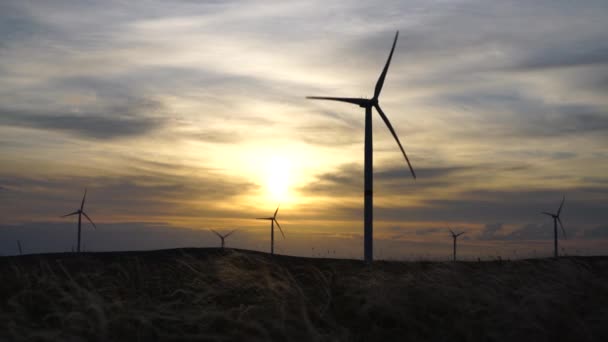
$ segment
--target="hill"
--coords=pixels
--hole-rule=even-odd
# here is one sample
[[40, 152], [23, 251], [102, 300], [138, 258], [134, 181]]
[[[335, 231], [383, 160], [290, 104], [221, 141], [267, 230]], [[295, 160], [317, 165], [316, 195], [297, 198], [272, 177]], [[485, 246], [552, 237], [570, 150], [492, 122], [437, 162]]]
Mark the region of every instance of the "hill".
[[314, 259], [269, 255], [252, 251], [207, 249], [177, 249], [161, 251], [33, 255], [0, 258], [0, 340], [21, 341], [87, 340], [92, 341], [195, 341], [206, 340], [349, 341], [608, 341], [608, 257], [568, 257], [558, 259], [445, 263], [439, 262], [376, 262], [371, 266], [352, 260]]

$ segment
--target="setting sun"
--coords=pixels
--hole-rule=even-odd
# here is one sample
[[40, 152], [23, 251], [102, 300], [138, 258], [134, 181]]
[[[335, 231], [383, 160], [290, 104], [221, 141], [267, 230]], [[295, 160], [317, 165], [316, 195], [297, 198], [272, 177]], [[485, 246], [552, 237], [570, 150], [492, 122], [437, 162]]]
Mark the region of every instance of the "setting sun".
[[268, 164], [269, 168], [267, 172], [267, 190], [270, 198], [276, 201], [285, 201], [288, 197], [290, 181], [289, 172], [290, 174], [290, 164], [287, 159], [279, 157], [273, 157]]

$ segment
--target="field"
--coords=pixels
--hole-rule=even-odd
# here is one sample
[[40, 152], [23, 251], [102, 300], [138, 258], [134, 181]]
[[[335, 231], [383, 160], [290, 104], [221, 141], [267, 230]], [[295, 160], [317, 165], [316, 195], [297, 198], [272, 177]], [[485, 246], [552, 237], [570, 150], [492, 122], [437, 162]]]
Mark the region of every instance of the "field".
[[257, 340], [304, 341], [608, 341], [608, 257], [573, 257], [515, 261], [449, 262], [376, 262], [371, 266], [352, 260], [314, 259], [269, 255], [252, 251], [208, 249], [178, 249], [163, 251], [36, 255], [0, 258], [0, 341], [207, 341], [253, 341]]

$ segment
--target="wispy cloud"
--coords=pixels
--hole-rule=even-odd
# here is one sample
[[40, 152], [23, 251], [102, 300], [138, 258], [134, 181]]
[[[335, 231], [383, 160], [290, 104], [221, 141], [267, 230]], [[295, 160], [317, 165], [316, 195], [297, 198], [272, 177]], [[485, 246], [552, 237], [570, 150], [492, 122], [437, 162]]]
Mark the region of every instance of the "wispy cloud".
[[145, 135], [163, 126], [166, 120], [157, 114], [160, 105], [152, 102], [146, 101], [135, 103], [128, 103], [124, 107], [108, 108], [107, 112], [78, 112], [72, 113], [42, 112], [18, 109], [0, 108], [0, 125], [14, 126], [64, 132], [86, 138], [103, 139], [113, 139]]

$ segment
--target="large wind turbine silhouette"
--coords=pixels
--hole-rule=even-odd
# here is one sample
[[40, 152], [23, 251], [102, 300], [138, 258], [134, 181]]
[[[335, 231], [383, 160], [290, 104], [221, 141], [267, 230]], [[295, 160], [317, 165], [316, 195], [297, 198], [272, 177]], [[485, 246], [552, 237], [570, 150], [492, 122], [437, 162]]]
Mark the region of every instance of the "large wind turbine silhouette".
[[398, 38], [398, 32], [397, 30], [394, 40], [388, 59], [376, 83], [373, 97], [371, 99], [357, 98], [333, 97], [309, 96], [306, 99], [336, 101], [349, 103], [357, 105], [365, 109], [365, 131], [364, 164], [364, 258], [366, 262], [373, 262], [373, 152], [372, 129], [372, 107], [375, 108], [395, 139], [407, 163], [413, 177], [415, 179], [416, 175], [412, 166], [404, 150], [396, 133], [389, 120], [379, 105], [379, 96], [381, 92]]
[[76, 211], [62, 216], [60, 217], [66, 217], [76, 215], [78, 215], [78, 222], [77, 243], [77, 253], [80, 253], [81, 249], [81, 227], [82, 215], [84, 215], [87, 220], [92, 224], [95, 229], [96, 227], [95, 223], [91, 220], [91, 219], [84, 211], [84, 206], [86, 198], [87, 191], [85, 188], [85, 191], [81, 204], [80, 208]]
[[276, 219], [276, 218], [280, 205], [279, 205], [276, 210], [273, 216], [271, 217], [261, 218], [257, 218], [255, 219], [262, 220], [270, 220], [271, 222], [271, 255], [274, 255], [274, 224], [276, 223], [284, 239], [286, 237], [285, 236], [280, 225]]
[[234, 230], [228, 233], [223, 235], [212, 229], [211, 231], [217, 235], [221, 240], [221, 249], [223, 250], [225, 246], [225, 239], [236, 231], [237, 230]]
[[548, 212], [541, 212], [541, 213], [552, 217], [553, 218], [554, 226], [554, 257], [557, 258], [558, 256], [558, 233], [557, 224], [559, 223], [560, 226], [562, 230], [565, 239], [566, 237], [566, 233], [560, 218], [561, 211], [563, 207], [563, 205], [565, 201], [565, 194], [558, 209], [557, 213], [555, 214]]
[[457, 239], [459, 236], [464, 234], [465, 232], [456, 233], [450, 229], [449, 230], [453, 239], [453, 261], [456, 261], [456, 255]]

